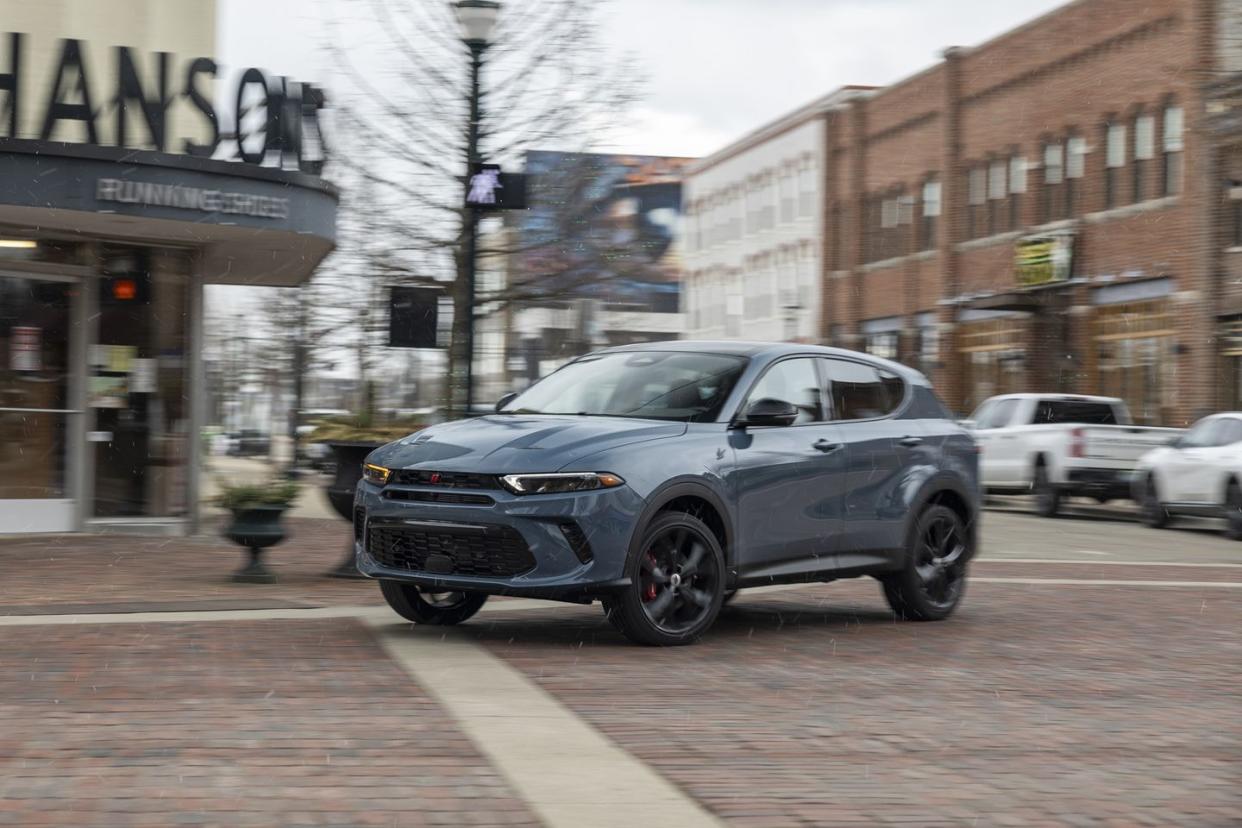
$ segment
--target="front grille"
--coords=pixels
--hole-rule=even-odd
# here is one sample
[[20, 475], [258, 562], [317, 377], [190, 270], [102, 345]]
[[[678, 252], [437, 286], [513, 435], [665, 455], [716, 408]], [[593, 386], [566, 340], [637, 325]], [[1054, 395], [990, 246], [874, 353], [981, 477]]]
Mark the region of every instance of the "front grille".
[[365, 526], [366, 510], [363, 506], [358, 505], [354, 507], [353, 514], [353, 520], [354, 536], [356, 541], [360, 541], [363, 539]]
[[534, 568], [535, 560], [527, 544], [518, 531], [510, 527], [448, 524], [438, 526], [430, 521], [414, 526], [386, 525], [371, 525], [366, 536], [369, 555], [382, 566], [414, 572], [489, 577], [509, 577], [521, 574]]
[[500, 489], [497, 477], [493, 475], [452, 472], [440, 472], [424, 470], [394, 470], [388, 482], [397, 485], [411, 485], [463, 489]]
[[493, 505], [495, 501], [490, 496], [477, 494], [467, 494], [455, 492], [432, 492], [386, 489], [383, 494], [386, 499], [419, 502], [425, 502], [456, 505]]

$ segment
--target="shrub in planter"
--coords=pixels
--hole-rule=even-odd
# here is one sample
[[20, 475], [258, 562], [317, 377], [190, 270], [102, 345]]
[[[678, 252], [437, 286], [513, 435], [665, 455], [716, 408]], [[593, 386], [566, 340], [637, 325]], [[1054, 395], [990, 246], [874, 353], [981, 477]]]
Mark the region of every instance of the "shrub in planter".
[[248, 550], [248, 561], [231, 577], [235, 582], [250, 583], [274, 583], [277, 577], [263, 563], [262, 550], [278, 543], [285, 537], [282, 522], [283, 513], [295, 502], [300, 488], [294, 483], [281, 480], [260, 484], [224, 485], [214, 503], [232, 512], [232, 519], [224, 533], [229, 539]]

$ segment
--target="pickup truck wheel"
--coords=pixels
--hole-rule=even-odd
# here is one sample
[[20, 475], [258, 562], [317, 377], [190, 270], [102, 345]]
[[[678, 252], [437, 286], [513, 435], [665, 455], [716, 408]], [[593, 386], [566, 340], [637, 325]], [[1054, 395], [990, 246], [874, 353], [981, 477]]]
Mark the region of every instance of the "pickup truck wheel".
[[414, 623], [437, 626], [451, 626], [464, 622], [477, 613], [487, 600], [488, 595], [478, 593], [425, 591], [414, 585], [390, 581], [380, 581], [381, 591], [390, 607], [405, 619]]
[[965, 589], [970, 550], [970, 536], [958, 514], [945, 506], [931, 505], [921, 513], [909, 540], [904, 567], [901, 571], [884, 577], [881, 581], [887, 602], [897, 616], [906, 620], [925, 621], [943, 620], [948, 617], [960, 602]]
[[1141, 505], [1141, 513], [1144, 524], [1151, 528], [1166, 528], [1170, 522], [1170, 515], [1159, 497], [1155, 479], [1150, 474], [1144, 483]]
[[1225, 504], [1226, 525], [1225, 534], [1230, 540], [1242, 540], [1242, 491], [1236, 481], [1231, 481], [1226, 493]]
[[1060, 506], [1062, 494], [1060, 490], [1053, 485], [1049, 479], [1046, 466], [1041, 463], [1035, 466], [1033, 488], [1036, 513], [1044, 517], [1053, 517], [1057, 515]]

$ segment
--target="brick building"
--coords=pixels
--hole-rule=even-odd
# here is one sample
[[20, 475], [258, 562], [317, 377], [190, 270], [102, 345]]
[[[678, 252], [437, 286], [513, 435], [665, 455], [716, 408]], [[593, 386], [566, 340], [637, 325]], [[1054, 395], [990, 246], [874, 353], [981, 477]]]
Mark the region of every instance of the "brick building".
[[990, 394], [1019, 390], [1058, 390], [1122, 395], [1142, 422], [1180, 423], [1208, 410], [1242, 407], [1242, 208], [1242, 151], [1242, 100], [1242, 2], [1227, 0], [1079, 0], [972, 49], [946, 49], [942, 62], [897, 84], [856, 98], [826, 114], [823, 334], [825, 341], [902, 359], [927, 371], [952, 407], [965, 412]]

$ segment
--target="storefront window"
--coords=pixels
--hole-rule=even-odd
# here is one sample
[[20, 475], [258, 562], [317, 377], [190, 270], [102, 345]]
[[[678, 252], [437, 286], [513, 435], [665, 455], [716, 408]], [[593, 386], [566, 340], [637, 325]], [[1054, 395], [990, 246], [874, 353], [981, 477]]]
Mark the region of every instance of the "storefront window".
[[67, 497], [66, 457], [70, 422], [70, 341], [73, 298], [77, 295], [75, 283], [22, 277], [0, 276], [0, 518], [4, 517], [3, 500], [54, 499]]
[[1125, 401], [1135, 421], [1141, 424], [1162, 425], [1168, 421], [1170, 401], [1163, 398], [1169, 367], [1174, 363], [1172, 327], [1167, 302], [1161, 300], [1103, 307], [1099, 310], [1095, 324], [1096, 340], [1097, 386], [1101, 394], [1118, 397]]
[[142, 516], [159, 518], [187, 514], [186, 485], [190, 415], [185, 377], [188, 346], [188, 263], [174, 253], [129, 249], [105, 249], [101, 265], [97, 333], [89, 355], [88, 402], [95, 456], [94, 517]]
[[897, 360], [899, 351], [899, 333], [894, 331], [867, 334], [865, 344], [866, 353], [885, 359]]
[[964, 322], [960, 328], [959, 340], [965, 374], [965, 410], [972, 409], [991, 396], [1028, 391], [1025, 344], [1029, 335], [1030, 320], [1026, 315], [1006, 314], [984, 319]]

